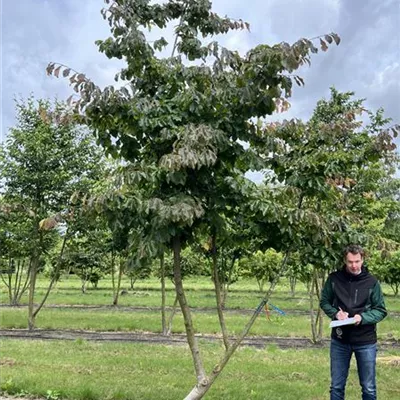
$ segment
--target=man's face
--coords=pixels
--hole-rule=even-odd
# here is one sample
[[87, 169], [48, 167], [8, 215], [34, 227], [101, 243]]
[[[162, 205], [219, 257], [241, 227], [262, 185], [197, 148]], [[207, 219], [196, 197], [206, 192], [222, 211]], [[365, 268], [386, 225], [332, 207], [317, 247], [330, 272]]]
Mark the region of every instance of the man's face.
[[354, 275], [358, 275], [361, 271], [363, 260], [362, 256], [360, 254], [356, 254], [348, 253], [346, 256], [345, 260], [346, 268], [347, 272]]

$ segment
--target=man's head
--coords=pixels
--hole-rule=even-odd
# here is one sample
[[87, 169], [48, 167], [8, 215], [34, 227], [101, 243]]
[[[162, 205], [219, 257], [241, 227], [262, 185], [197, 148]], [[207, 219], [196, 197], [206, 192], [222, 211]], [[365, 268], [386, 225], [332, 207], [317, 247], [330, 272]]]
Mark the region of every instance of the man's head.
[[345, 248], [344, 253], [344, 260], [346, 267], [347, 272], [354, 275], [358, 275], [361, 271], [362, 266], [364, 258], [364, 251], [362, 247], [358, 245], [350, 245]]

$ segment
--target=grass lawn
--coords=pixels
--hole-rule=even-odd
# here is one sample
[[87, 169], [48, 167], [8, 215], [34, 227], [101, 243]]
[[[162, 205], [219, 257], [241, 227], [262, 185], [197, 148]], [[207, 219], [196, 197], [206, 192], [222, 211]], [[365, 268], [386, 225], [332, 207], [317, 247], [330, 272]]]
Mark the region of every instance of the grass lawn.
[[[161, 332], [161, 317], [160, 312], [148, 311], [122, 312], [118, 310], [108, 310], [54, 309], [45, 308], [39, 314], [36, 321], [36, 327], [44, 329], [79, 329], [99, 331], [128, 331]], [[267, 320], [265, 314], [261, 313], [250, 331], [250, 335], [258, 335], [288, 337], [311, 337], [310, 318], [306, 315], [293, 315], [281, 316], [272, 313], [270, 320]], [[1, 310], [0, 321], [0, 328], [27, 328], [27, 308], [9, 308]], [[197, 312], [192, 315], [197, 333], [220, 333], [219, 321], [216, 313], [208, 312]], [[378, 338], [383, 339], [400, 339], [400, 318], [389, 316], [378, 325]], [[250, 315], [242, 315], [235, 313], [226, 313], [225, 317], [228, 330], [231, 335], [239, 334], [250, 318]], [[173, 333], [183, 333], [185, 330], [181, 313], [180, 312], [174, 317], [173, 328]], [[324, 333], [327, 338], [330, 331], [328, 318], [325, 318], [324, 327]]]
[[[73, 342], [51, 341], [32, 341], [5, 339], [0, 341], [1, 389], [10, 394], [22, 394], [26, 393], [55, 399], [60, 398], [86, 400], [102, 399], [129, 400], [154, 399], [175, 400], [184, 398], [194, 384], [193, 369], [189, 351], [186, 346], [169, 346], [122, 343], [88, 342], [79, 339]], [[327, 349], [300, 350], [281, 350], [270, 345], [267, 349], [240, 348], [235, 354], [205, 398], [219, 400], [269, 399], [277, 400], [325, 400], [329, 395], [329, 357]], [[400, 367], [395, 357], [400, 355], [389, 351], [379, 354], [377, 374], [380, 400], [393, 400], [400, 397]], [[201, 343], [201, 348], [205, 358], [205, 364], [208, 371], [214, 366], [222, 352], [222, 348], [218, 345]], [[358, 382], [353, 361], [352, 369], [348, 383], [347, 400], [360, 399]]]
[[[75, 341], [38, 341], [2, 339], [0, 343], [1, 391], [10, 394], [42, 396], [50, 400], [66, 399], [77, 400], [182, 399], [195, 383], [191, 358], [187, 346], [168, 346], [133, 343], [89, 342], [79, 339]], [[329, 397], [329, 357], [327, 349], [283, 350], [269, 345], [267, 349], [240, 348], [207, 395], [207, 399], [245, 400], [249, 399], [288, 400], [294, 399], [321, 400]], [[84, 329], [98, 331], [138, 331], [161, 332], [161, 316], [159, 311], [112, 308], [83, 309], [45, 307], [37, 316], [37, 327], [51, 329]], [[283, 281], [272, 296], [271, 302], [289, 313], [285, 317], [273, 312], [269, 321], [262, 311], [249, 335], [293, 337], [310, 337], [310, 320], [307, 314], [297, 314], [291, 311], [308, 311], [309, 298], [305, 287], [299, 283], [295, 297], [290, 296], [287, 284]], [[197, 310], [192, 314], [197, 333], [220, 333], [217, 312], [201, 310], [202, 307], [215, 307], [215, 299], [210, 278], [188, 278], [185, 283], [189, 305]], [[112, 301], [111, 280], [101, 280], [98, 289], [90, 289], [84, 294], [80, 292], [80, 279], [71, 276], [60, 281], [49, 297], [47, 304], [62, 305], [110, 305]], [[400, 370], [397, 351], [386, 351], [380, 354], [378, 370], [379, 400], [400, 398]], [[120, 306], [160, 307], [160, 282], [155, 278], [135, 283], [135, 289], [120, 297]], [[244, 280], [233, 284], [225, 306], [234, 309], [255, 309], [262, 297], [255, 282]], [[27, 307], [10, 308], [0, 308], [0, 328], [27, 328]], [[380, 339], [400, 338], [400, 317], [390, 316], [379, 324], [378, 335]], [[209, 372], [222, 354], [221, 345], [200, 341], [206, 367]], [[240, 333], [251, 315], [229, 311], [225, 315], [229, 333], [233, 335]], [[354, 368], [349, 378], [347, 400], [360, 399], [359, 384]], [[388, 311], [400, 312], [400, 299], [390, 295], [390, 289], [384, 286]], [[173, 326], [173, 332], [185, 332], [182, 317], [178, 309]], [[46, 289], [47, 280], [39, 278], [36, 301], [40, 301]], [[175, 295], [172, 283], [167, 283], [167, 304], [172, 305]], [[0, 290], [2, 304], [8, 304], [6, 287], [2, 283]], [[329, 336], [328, 319], [325, 318], [325, 336]], [[124, 279], [122, 288], [129, 289], [129, 281]], [[27, 300], [24, 296], [22, 303], [26, 304]]]
[[[83, 329], [103, 331], [138, 331], [161, 332], [161, 317], [159, 311], [124, 311], [117, 308], [96, 309], [44, 308], [37, 317], [37, 327], [48, 329]], [[310, 319], [308, 315], [291, 313], [292, 310], [307, 311], [309, 304], [309, 299], [304, 285], [298, 284], [296, 297], [289, 297], [287, 283], [283, 280], [270, 301], [284, 310], [288, 310], [288, 315], [284, 317], [274, 312], [271, 316], [271, 320], [267, 320], [264, 311], [260, 314], [250, 333], [252, 335], [261, 335], [291, 337], [310, 337]], [[60, 281], [49, 297], [47, 304], [70, 305], [110, 305], [112, 300], [111, 280], [101, 280], [98, 289], [90, 289], [84, 295], [80, 290], [80, 280], [73, 276], [69, 276]], [[161, 302], [160, 297], [159, 281], [154, 278], [137, 282], [136, 289], [120, 297], [120, 306], [132, 306], [159, 307]], [[262, 297], [255, 282], [250, 280], [243, 280], [234, 284], [226, 302], [226, 307], [236, 309], [255, 309]], [[215, 297], [210, 279], [205, 277], [187, 279], [185, 283], [189, 305], [194, 308], [207, 307], [215, 307]], [[0, 328], [27, 328], [27, 308], [1, 308], [0, 313]], [[197, 311], [192, 313], [197, 333], [219, 333], [220, 329], [216, 311]], [[378, 333], [380, 339], [394, 338], [400, 340], [400, 318], [390, 316], [379, 324]], [[251, 315], [231, 312], [226, 312], [226, 322], [230, 334], [234, 335], [240, 333]], [[400, 310], [400, 299], [393, 296], [385, 296], [389, 312]], [[180, 333], [184, 332], [184, 325], [179, 308], [173, 324], [173, 332]], [[46, 288], [47, 280], [39, 278], [36, 301], [39, 301]], [[172, 306], [175, 296], [172, 283], [167, 282], [167, 303]], [[325, 336], [329, 337], [328, 318], [325, 318]], [[5, 289], [3, 285], [1, 302], [6, 303]], [[127, 278], [121, 287], [130, 287]]]
[[[72, 275], [62, 279], [51, 292], [46, 304], [85, 305], [112, 305], [112, 287], [110, 278], [101, 279], [97, 289], [90, 288], [84, 295], [80, 289], [81, 284], [79, 279]], [[132, 291], [129, 282], [125, 277], [120, 288], [128, 290], [128, 294], [119, 297], [119, 306], [136, 306], [159, 307], [161, 303], [160, 284], [159, 280], [155, 278], [137, 281]], [[226, 307], [241, 309], [254, 309], [263, 296], [259, 291], [255, 280], [243, 279], [232, 285], [226, 303]], [[184, 286], [187, 291], [187, 295], [190, 306], [195, 307], [215, 307], [215, 297], [211, 280], [206, 277], [191, 277], [184, 280]], [[283, 279], [271, 297], [271, 302], [283, 310], [288, 309], [307, 311], [309, 307], [309, 296], [304, 285], [298, 282], [295, 297], [290, 296], [287, 281]], [[395, 312], [400, 312], [400, 297], [395, 298], [389, 286], [383, 284], [383, 289], [388, 310]], [[41, 276], [37, 283], [36, 296], [37, 303], [41, 300], [47, 288], [48, 281]], [[172, 306], [175, 296], [173, 284], [167, 280], [167, 305]], [[8, 300], [7, 291], [4, 283], [0, 281], [0, 303], [7, 304]], [[22, 304], [27, 304], [27, 293], [22, 299]]]

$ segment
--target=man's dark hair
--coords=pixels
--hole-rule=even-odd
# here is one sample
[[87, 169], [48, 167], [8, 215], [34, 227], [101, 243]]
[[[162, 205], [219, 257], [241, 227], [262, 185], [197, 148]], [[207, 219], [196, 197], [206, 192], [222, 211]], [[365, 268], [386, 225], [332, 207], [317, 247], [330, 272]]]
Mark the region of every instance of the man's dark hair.
[[363, 259], [365, 255], [365, 252], [363, 248], [359, 245], [351, 244], [347, 246], [346, 246], [343, 253], [345, 260], [346, 258], [346, 257], [349, 253], [354, 254], [360, 254]]

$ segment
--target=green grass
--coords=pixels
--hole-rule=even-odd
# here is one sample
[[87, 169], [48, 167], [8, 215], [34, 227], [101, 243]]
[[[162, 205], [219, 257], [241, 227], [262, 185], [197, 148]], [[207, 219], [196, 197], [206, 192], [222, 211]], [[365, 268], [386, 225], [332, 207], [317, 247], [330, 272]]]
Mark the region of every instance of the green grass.
[[[74, 341], [37, 341], [2, 339], [0, 345], [1, 389], [10, 394], [30, 394], [54, 400], [61, 398], [76, 400], [180, 399], [184, 397], [195, 383], [191, 358], [186, 346], [166, 346], [131, 343], [87, 342], [81, 339]], [[205, 398], [212, 399], [322, 400], [329, 397], [329, 358], [328, 349], [282, 350], [270, 345], [267, 349], [240, 348]], [[159, 311], [122, 310], [118, 308], [84, 309], [47, 307], [40, 312], [36, 321], [38, 328], [57, 329], [84, 329], [98, 331], [136, 331], [161, 332], [161, 316]], [[83, 295], [80, 290], [80, 281], [73, 276], [59, 282], [46, 304], [71, 305], [111, 305], [112, 293], [110, 280], [100, 281], [99, 289], [90, 289]], [[289, 314], [285, 318], [273, 312], [269, 322], [262, 311], [249, 335], [292, 337], [310, 337], [310, 323], [308, 315]], [[160, 284], [156, 278], [137, 282], [134, 290], [120, 297], [120, 306], [160, 307]], [[237, 309], [255, 309], [262, 297], [255, 282], [245, 279], [233, 285], [225, 307]], [[210, 278], [191, 278], [184, 281], [190, 307], [215, 307], [215, 299]], [[400, 398], [400, 389], [393, 383], [400, 381], [400, 366], [381, 361], [378, 368], [379, 400]], [[299, 284], [295, 298], [289, 297], [287, 285], [283, 281], [270, 301], [284, 310], [308, 310], [309, 300], [305, 287]], [[27, 308], [0, 308], [0, 327], [5, 328], [27, 328]], [[217, 313], [197, 309], [193, 314], [196, 332], [208, 334], [220, 333]], [[390, 316], [379, 324], [378, 333], [380, 339], [395, 338], [400, 340], [400, 318]], [[207, 371], [211, 370], [222, 354], [222, 346], [200, 341]], [[230, 335], [239, 334], [251, 315], [226, 312], [226, 321]], [[358, 379], [352, 367], [346, 400], [360, 399]], [[400, 299], [389, 295], [386, 300], [389, 311], [400, 311]], [[174, 320], [173, 332], [185, 332], [182, 317], [179, 310]], [[36, 302], [45, 292], [47, 280], [39, 278]], [[167, 303], [172, 306], [175, 296], [172, 284], [167, 282]], [[0, 288], [1, 303], [7, 304], [6, 290], [3, 284]], [[329, 336], [328, 319], [325, 318], [325, 336]], [[380, 353], [380, 356], [395, 356], [395, 351]], [[128, 288], [129, 284], [126, 279], [121, 287]]]
[[[38, 328], [51, 329], [84, 329], [102, 331], [140, 331], [161, 332], [161, 317], [159, 311], [123, 311], [118, 308], [92, 309], [45, 308], [39, 313], [36, 323]], [[310, 321], [308, 315], [290, 314], [290, 310], [308, 311], [309, 299], [304, 285], [298, 284], [297, 295], [293, 298], [288, 295], [288, 289], [283, 280], [270, 301], [284, 310], [289, 310], [287, 317], [282, 317], [275, 313], [271, 313], [271, 321], [267, 321], [263, 311], [249, 334], [289, 337], [310, 337]], [[73, 276], [59, 281], [46, 304], [65, 305], [110, 305], [112, 300], [111, 280], [100, 281], [100, 289], [90, 289], [85, 295], [80, 290], [80, 280]], [[131, 291], [126, 295], [120, 297], [120, 306], [132, 306], [159, 307], [161, 302], [159, 284], [158, 280], [154, 278], [137, 283], [135, 291]], [[233, 286], [226, 303], [226, 307], [236, 309], [255, 309], [262, 297], [258, 291], [256, 283], [250, 280], [243, 280]], [[215, 307], [215, 298], [209, 277], [189, 278], [185, 283], [189, 305], [195, 308], [204, 307]], [[0, 308], [0, 327], [5, 328], [27, 328], [27, 307], [23, 308]], [[198, 310], [192, 314], [197, 332], [214, 334], [220, 332], [216, 311], [207, 312]], [[400, 340], [400, 318], [390, 316], [379, 324], [378, 334], [380, 339], [394, 338]], [[241, 332], [251, 315], [226, 312], [226, 322], [230, 334], [235, 335]], [[180, 333], [184, 332], [184, 326], [179, 308], [173, 326], [173, 332]], [[400, 308], [400, 299], [387, 295], [387, 305], [390, 312]], [[172, 282], [167, 282], [167, 304], [171, 306], [175, 297]], [[41, 277], [38, 282], [38, 302], [46, 287], [47, 281]], [[328, 320], [326, 317], [324, 335], [329, 336]], [[2, 299], [3, 304], [7, 301], [3, 286]], [[122, 286], [127, 287], [129, 283], [126, 279]]]
[[[96, 310], [52, 309], [47, 308], [42, 310], [36, 320], [36, 327], [44, 329], [79, 329], [99, 331], [134, 331], [161, 332], [161, 317], [159, 312], [140, 311], [128, 312]], [[250, 331], [250, 335], [259, 335], [289, 337], [310, 337], [310, 319], [308, 315], [280, 316], [272, 313], [270, 320], [267, 320], [265, 314], [261, 313]], [[27, 308], [9, 308], [1, 310], [0, 319], [0, 327], [5, 328], [27, 328]], [[195, 328], [198, 333], [211, 334], [219, 333], [220, 329], [217, 314], [212, 312], [193, 313]], [[400, 318], [393, 318], [389, 316], [379, 324], [378, 335], [380, 339], [396, 338], [400, 340]], [[239, 334], [250, 318], [250, 315], [242, 315], [235, 313], [225, 313], [225, 319], [229, 333], [233, 335]], [[175, 316], [173, 324], [173, 333], [184, 333], [184, 327], [182, 315], [180, 313]], [[329, 336], [329, 320], [325, 318], [325, 337]]]
[[[80, 289], [80, 280], [74, 276], [68, 276], [59, 282], [50, 294], [46, 304], [79, 305], [112, 305], [112, 287], [110, 278], [100, 280], [98, 289], [90, 288], [84, 295]], [[122, 288], [128, 289], [128, 295], [120, 296], [119, 305], [124, 306], [136, 306], [159, 307], [161, 302], [160, 285], [159, 279], [154, 278], [138, 281], [135, 285], [134, 290], [130, 290], [129, 280], [123, 279]], [[254, 309], [262, 296], [255, 281], [244, 279], [232, 285], [226, 303], [226, 307], [242, 309]], [[208, 277], [192, 277], [185, 280], [184, 284], [190, 306], [195, 307], [215, 307], [215, 297], [212, 283]], [[290, 297], [287, 283], [284, 279], [271, 297], [271, 302], [282, 309], [293, 309], [307, 311], [309, 307], [309, 297], [304, 284], [298, 283], [295, 297]], [[391, 311], [400, 312], [400, 297], [396, 298], [392, 295], [391, 288], [383, 285], [387, 308]], [[38, 281], [36, 298], [38, 302], [42, 299], [46, 289], [48, 281], [41, 277]], [[172, 305], [175, 298], [174, 288], [171, 282], [167, 280], [167, 305]], [[7, 304], [8, 300], [5, 284], [0, 283], [0, 303]], [[27, 294], [22, 299], [22, 304], [27, 304]]]
[[[11, 394], [24, 392], [43, 397], [49, 390], [61, 397], [73, 400], [88, 400], [103, 399], [107, 400], [152, 399], [174, 400], [183, 398], [194, 384], [193, 369], [189, 352], [186, 346], [171, 347], [167, 346], [124, 343], [87, 342], [82, 340], [72, 342], [11, 340], [0, 340], [1, 347], [0, 360], [2, 369], [1, 378], [1, 388]], [[328, 398], [329, 388], [329, 357], [327, 349], [319, 349], [295, 351], [291, 350], [281, 350], [272, 346], [259, 351], [251, 348], [240, 348], [231, 360], [207, 395], [207, 399], [241, 400], [245, 399], [302, 400], [320, 400]], [[400, 381], [400, 367], [390, 363], [390, 356], [394, 356], [394, 352], [386, 352], [379, 355], [377, 376], [380, 400], [392, 400], [400, 397], [400, 387], [395, 383]], [[214, 344], [201, 344], [201, 350], [204, 355], [206, 368], [209, 372], [222, 354], [222, 348]], [[347, 400], [360, 399], [358, 382], [353, 363], [348, 385]]]

